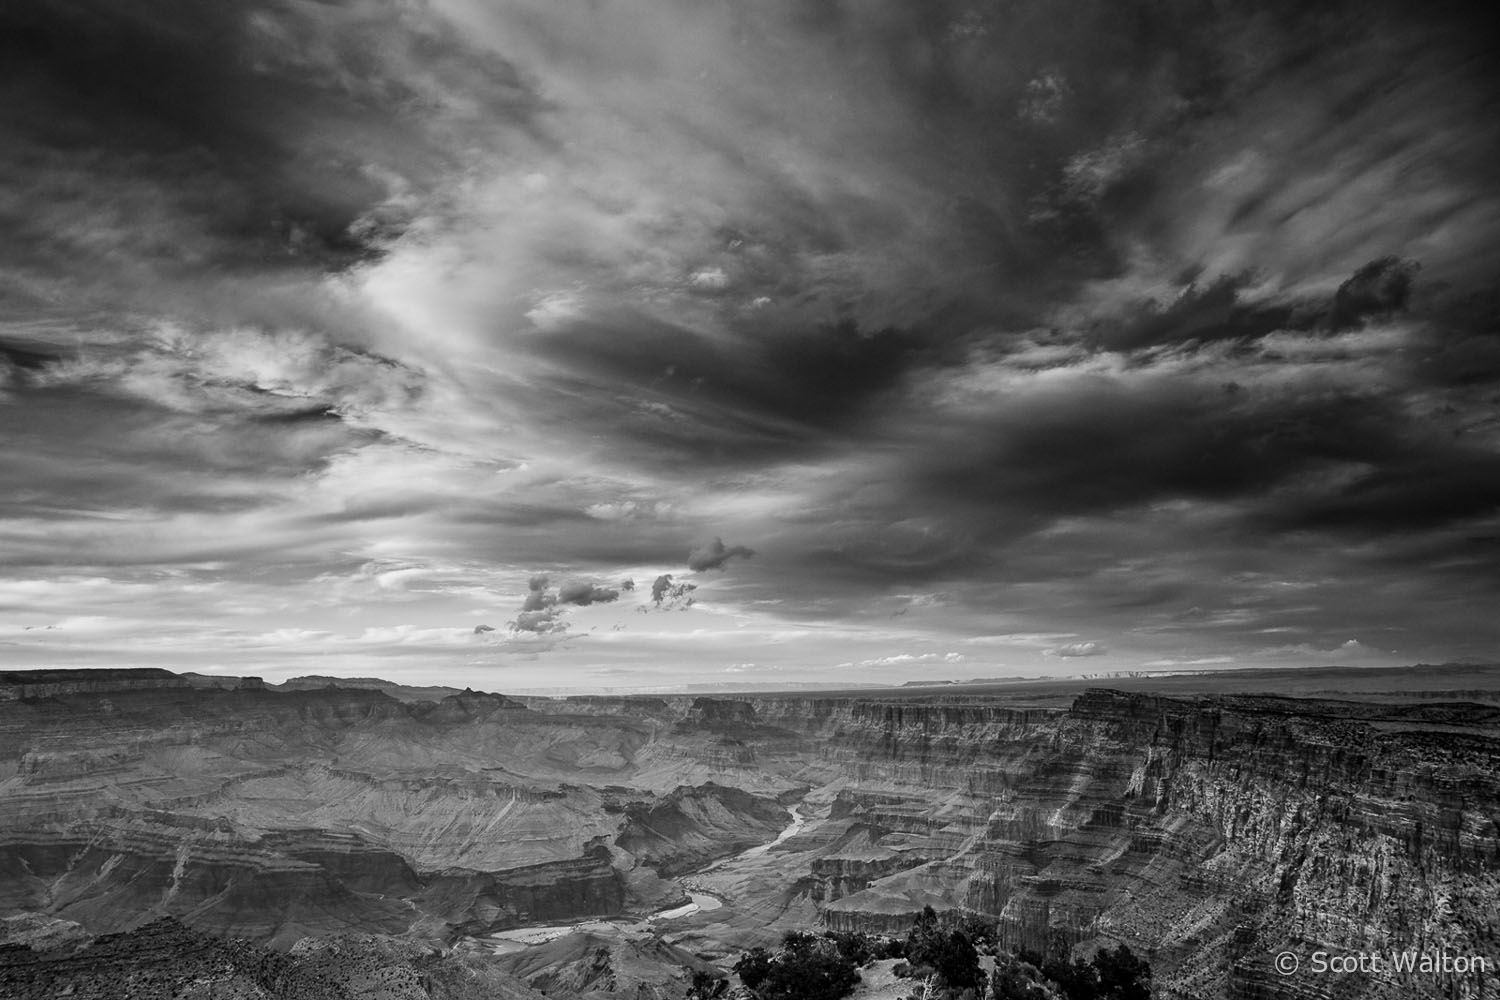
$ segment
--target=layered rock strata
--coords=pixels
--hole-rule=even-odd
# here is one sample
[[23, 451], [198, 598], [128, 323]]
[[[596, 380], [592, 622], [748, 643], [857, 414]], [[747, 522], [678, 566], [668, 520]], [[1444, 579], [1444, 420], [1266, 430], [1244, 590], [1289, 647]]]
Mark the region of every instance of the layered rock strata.
[[[434, 700], [398, 699], [374, 688], [287, 690], [178, 684], [179, 678], [114, 672], [91, 688], [35, 688], [79, 679], [0, 682], [16, 696], [0, 705], [0, 914], [46, 914], [100, 932], [122, 931], [170, 914], [199, 929], [276, 944], [358, 930], [442, 942], [522, 925], [642, 915], [683, 899], [668, 878], [691, 872], [691, 886], [724, 902], [671, 926], [670, 939], [712, 954], [773, 939], [777, 928], [819, 921], [833, 928], [900, 932], [925, 904], [993, 917], [1007, 946], [1081, 948], [1122, 941], [1151, 956], [1163, 994], [1182, 997], [1480, 996], [1465, 975], [1278, 976], [1269, 964], [1276, 951], [1437, 949], [1499, 958], [1500, 749], [1495, 705], [1443, 699], [1356, 701], [1245, 696], [1178, 698], [1103, 690], [1083, 693], [1064, 707], [1028, 707], [1012, 698], [965, 690], [840, 697], [514, 699], [465, 691]], [[527, 966], [524, 978], [561, 986], [604, 982], [574, 955], [567, 973]], [[794, 802], [802, 819], [779, 840]]]

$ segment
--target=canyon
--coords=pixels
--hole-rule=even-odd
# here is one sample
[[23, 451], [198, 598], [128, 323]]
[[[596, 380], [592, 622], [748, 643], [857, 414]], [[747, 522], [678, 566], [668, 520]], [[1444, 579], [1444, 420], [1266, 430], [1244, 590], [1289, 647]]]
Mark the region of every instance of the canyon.
[[[798, 928], [902, 934], [925, 905], [994, 920], [1002, 946], [1081, 953], [1122, 942], [1151, 959], [1158, 996], [1211, 999], [1493, 996], [1500, 945], [1500, 708], [1495, 668], [1454, 665], [1413, 670], [1089, 680], [819, 693], [543, 698], [315, 678], [289, 684], [134, 670], [0, 673], [0, 991], [8, 996], [117, 995], [125, 980], [184, 996], [208, 982], [226, 996], [683, 996], [692, 972], [727, 968], [741, 951]], [[1487, 957], [1493, 972], [1278, 974], [1277, 953], [1388, 953], [1412, 948]]]

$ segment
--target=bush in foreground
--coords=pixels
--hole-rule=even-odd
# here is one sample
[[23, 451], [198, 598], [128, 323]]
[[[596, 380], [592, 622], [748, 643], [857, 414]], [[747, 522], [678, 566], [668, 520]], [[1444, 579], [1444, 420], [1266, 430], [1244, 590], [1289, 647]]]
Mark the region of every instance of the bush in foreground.
[[990, 1000], [1051, 1000], [1055, 997], [1065, 1000], [1150, 1000], [1152, 974], [1148, 961], [1135, 955], [1124, 943], [1113, 949], [1100, 949], [1089, 963], [1080, 958], [1070, 960], [1060, 955], [1045, 959], [1037, 953], [1024, 950], [1013, 957], [998, 958]]
[[915, 978], [933, 974], [937, 977], [936, 987], [947, 997], [979, 996], [983, 994], [986, 980], [979, 963], [979, 952], [974, 939], [976, 933], [985, 941], [993, 935], [972, 918], [951, 914], [938, 915], [931, 907], [926, 906], [907, 936], [905, 950], [911, 969], [909, 974]]
[[781, 948], [773, 954], [762, 948], [751, 949], [733, 967], [744, 985], [762, 1000], [837, 1000], [848, 995], [860, 981], [855, 963], [845, 956], [835, 942], [794, 931], [787, 936]]

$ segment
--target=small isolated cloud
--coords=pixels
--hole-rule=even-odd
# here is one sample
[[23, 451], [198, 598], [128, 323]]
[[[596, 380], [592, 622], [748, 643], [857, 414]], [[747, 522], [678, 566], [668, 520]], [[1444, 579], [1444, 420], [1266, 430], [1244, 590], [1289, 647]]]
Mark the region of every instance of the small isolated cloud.
[[620, 596], [618, 590], [598, 586], [588, 581], [575, 581], [562, 586], [558, 592], [557, 599], [560, 603], [585, 606], [597, 603], [607, 603], [615, 600]]
[[1387, 655], [1387, 651], [1376, 648], [1352, 638], [1331, 648], [1324, 648], [1312, 643], [1303, 643], [1259, 650], [1259, 655], [1274, 657], [1293, 657], [1323, 661], [1335, 659], [1342, 661], [1381, 657]]
[[690, 276], [690, 283], [694, 288], [708, 290], [722, 290], [728, 287], [730, 280], [728, 275], [723, 268], [717, 267], [701, 269]]
[[1099, 147], [1077, 155], [1064, 166], [1062, 187], [1065, 199], [1083, 204], [1091, 204], [1098, 201], [1107, 190], [1136, 168], [1144, 157], [1147, 147], [1143, 137], [1132, 131], [1112, 138]]
[[582, 303], [579, 296], [572, 292], [555, 292], [543, 296], [524, 315], [538, 330], [549, 331], [557, 329], [582, 315]]
[[1104, 644], [1094, 641], [1085, 641], [1059, 645], [1047, 651], [1047, 655], [1066, 658], [1087, 657], [1103, 655], [1108, 652], [1108, 648]]
[[569, 625], [560, 619], [560, 609], [550, 608], [545, 610], [535, 611], [524, 611], [518, 614], [516, 618], [508, 623], [513, 632], [530, 632], [540, 634], [559, 633], [565, 631]]
[[486, 624], [475, 625], [473, 630], [474, 634], [482, 634], [494, 632], [495, 628]]
[[957, 664], [965, 662], [964, 654], [953, 652], [946, 653], [899, 654], [840, 664], [841, 667], [883, 667], [941, 663], [946, 664]]
[[615, 601], [619, 596], [620, 590], [599, 586], [590, 581], [569, 581], [555, 591], [550, 590], [550, 578], [542, 573], [529, 578], [527, 593], [520, 612], [508, 624], [512, 632], [559, 633], [567, 629], [568, 625], [562, 618], [566, 605], [584, 606]]
[[628, 578], [620, 583], [620, 590], [626, 592], [634, 592], [636, 585], [633, 578]]
[[540, 611], [550, 607], [556, 603], [556, 597], [547, 591], [550, 579], [545, 575], [534, 575], [529, 581], [529, 592], [523, 604], [522, 611], [527, 612]]
[[684, 606], [691, 606], [694, 599], [687, 595], [697, 589], [695, 584], [687, 583], [674, 583], [672, 574], [664, 574], [657, 577], [652, 586], [652, 596], [654, 604], [660, 607], [672, 607], [686, 599]]
[[1018, 108], [1018, 114], [1022, 119], [1036, 123], [1051, 124], [1057, 121], [1069, 89], [1063, 74], [1053, 71], [1048, 71], [1034, 78], [1027, 83], [1024, 96]]
[[721, 538], [715, 537], [712, 542], [694, 549], [689, 554], [688, 565], [691, 570], [698, 572], [713, 569], [723, 569], [730, 559], [737, 557], [749, 558], [754, 556], [754, 550], [742, 545], [726, 546]]

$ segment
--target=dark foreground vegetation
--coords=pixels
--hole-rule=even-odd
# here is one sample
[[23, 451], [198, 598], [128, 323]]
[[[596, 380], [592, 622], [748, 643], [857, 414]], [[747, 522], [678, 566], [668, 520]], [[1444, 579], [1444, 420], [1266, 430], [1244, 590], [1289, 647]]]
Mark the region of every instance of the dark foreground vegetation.
[[[994, 926], [975, 917], [936, 913], [928, 906], [904, 939], [847, 932], [827, 932], [820, 937], [801, 932], [788, 932], [777, 951], [754, 947], [732, 966], [744, 985], [760, 1000], [838, 1000], [851, 992], [860, 981], [859, 968], [884, 957], [904, 959], [893, 971], [913, 982], [912, 1000], [1150, 1000], [1152, 972], [1148, 963], [1124, 945], [1098, 951], [1090, 961], [1070, 956], [1063, 946], [1046, 955], [1028, 950], [1011, 953], [996, 950]], [[707, 1000], [722, 993], [727, 983], [703, 977], [695, 982], [692, 996]], [[989, 976], [981, 965], [981, 954], [994, 956], [994, 974]]]

